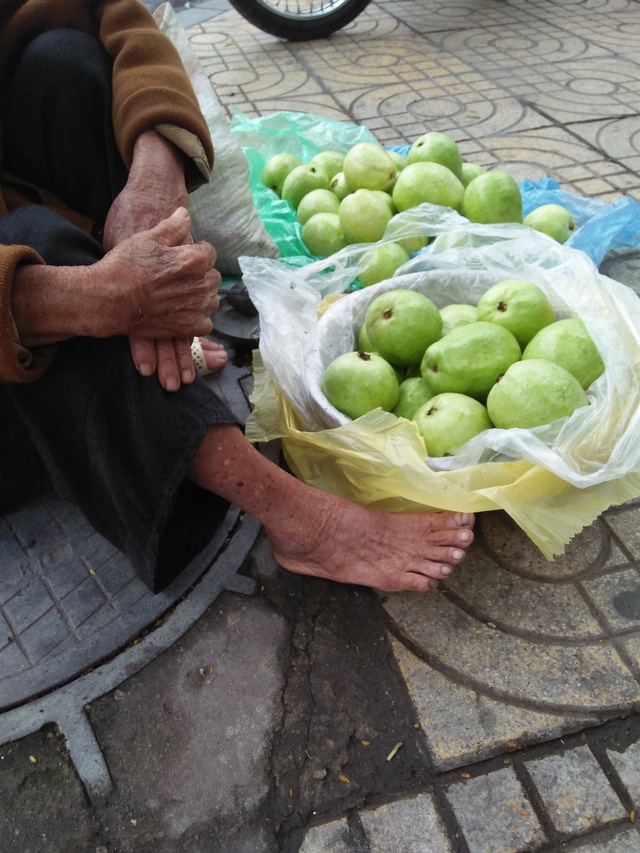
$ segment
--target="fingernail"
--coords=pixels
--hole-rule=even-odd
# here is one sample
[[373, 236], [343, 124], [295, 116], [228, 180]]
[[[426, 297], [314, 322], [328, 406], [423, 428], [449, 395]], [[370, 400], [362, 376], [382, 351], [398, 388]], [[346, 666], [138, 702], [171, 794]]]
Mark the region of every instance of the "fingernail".
[[141, 375], [145, 377], [151, 376], [153, 372], [152, 364], [144, 362], [138, 365], [138, 370]]
[[459, 538], [463, 543], [467, 543], [471, 541], [471, 536], [470, 532], [465, 530], [466, 531], [462, 531]]
[[169, 376], [166, 381], [164, 386], [166, 390], [172, 392], [177, 390], [179, 386], [178, 378], [174, 376]]
[[184, 369], [181, 373], [182, 382], [186, 384], [190, 384], [194, 378], [193, 372], [188, 369]]

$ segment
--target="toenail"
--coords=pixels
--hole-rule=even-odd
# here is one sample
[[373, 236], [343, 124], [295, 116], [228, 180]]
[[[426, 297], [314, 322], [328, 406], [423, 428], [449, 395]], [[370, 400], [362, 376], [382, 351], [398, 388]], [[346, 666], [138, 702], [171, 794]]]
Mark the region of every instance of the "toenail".
[[471, 535], [469, 531], [462, 531], [460, 535], [460, 540], [465, 543], [469, 543], [471, 539]]
[[451, 566], [447, 565], [443, 565], [442, 567], [441, 565], [441, 574], [444, 576], [448, 576], [452, 573], [453, 569]]
[[462, 550], [456, 549], [455, 551], [454, 549], [452, 556], [454, 560], [460, 560], [464, 557], [464, 553]]

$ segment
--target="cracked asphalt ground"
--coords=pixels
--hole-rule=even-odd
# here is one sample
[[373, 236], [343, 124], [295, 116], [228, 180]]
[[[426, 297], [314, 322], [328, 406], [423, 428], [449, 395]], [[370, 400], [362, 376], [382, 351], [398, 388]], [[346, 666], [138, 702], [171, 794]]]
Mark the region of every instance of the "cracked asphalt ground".
[[[0, 749], [0, 840], [3, 853], [45, 850], [86, 851], [105, 849], [126, 853], [214, 850], [245, 851], [298, 849], [305, 825], [319, 818], [330, 819], [431, 783], [431, 773], [422, 733], [386, 635], [382, 608], [376, 595], [368, 590], [284, 574], [274, 562], [262, 533], [245, 568], [260, 580], [260, 595], [250, 598], [224, 593], [206, 615], [176, 644], [134, 678], [89, 706], [89, 717], [106, 758], [115, 787], [111, 797], [92, 808], [86, 801], [58, 733], [50, 729]], [[55, 788], [55, 810], [50, 800]]]

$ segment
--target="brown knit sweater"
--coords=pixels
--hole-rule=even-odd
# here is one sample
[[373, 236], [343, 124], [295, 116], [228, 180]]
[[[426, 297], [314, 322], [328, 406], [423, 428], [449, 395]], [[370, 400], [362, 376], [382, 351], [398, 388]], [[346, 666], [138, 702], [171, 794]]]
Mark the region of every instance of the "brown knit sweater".
[[[190, 166], [187, 170], [189, 190], [207, 181], [213, 162], [213, 152], [209, 133], [188, 77], [172, 44], [159, 30], [151, 15], [138, 0], [0, 0], [0, 95], [25, 45], [42, 32], [61, 27], [80, 29], [96, 35], [113, 59], [113, 117], [116, 142], [126, 165], [130, 166], [135, 139], [144, 131], [155, 129], [167, 136], [183, 150]], [[52, 347], [28, 350], [21, 346], [11, 312], [11, 292], [15, 267], [22, 263], [43, 263], [37, 253], [25, 246], [0, 246], [0, 382], [30, 381], [38, 378], [51, 361]], [[3, 173], [0, 185], [0, 215], [21, 202]], [[43, 202], [65, 213], [64, 204], [41, 192]], [[82, 218], [66, 210], [71, 221], [82, 222]]]

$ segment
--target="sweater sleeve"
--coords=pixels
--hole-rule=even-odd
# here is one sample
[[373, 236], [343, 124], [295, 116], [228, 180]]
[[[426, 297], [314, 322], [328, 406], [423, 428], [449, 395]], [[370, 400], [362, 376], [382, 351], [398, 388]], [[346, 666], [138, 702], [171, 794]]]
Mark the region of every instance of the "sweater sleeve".
[[51, 362], [55, 348], [51, 346], [27, 349], [21, 345], [12, 314], [11, 301], [14, 274], [17, 266], [23, 263], [42, 263], [40, 256], [31, 248], [24, 246], [0, 246], [0, 382], [27, 382], [35, 380], [41, 375]]
[[[117, 143], [126, 165], [130, 166], [135, 141], [142, 132], [156, 128], [168, 135], [165, 128], [172, 126], [179, 130], [173, 140], [193, 163], [201, 176], [194, 181], [201, 184], [208, 177], [213, 164], [213, 149], [206, 121], [200, 110], [196, 95], [176, 49], [171, 42], [159, 29], [149, 11], [136, 0], [103, 0], [97, 7], [100, 40], [114, 61], [113, 84], [113, 121]], [[190, 183], [194, 182], [193, 172]]]

